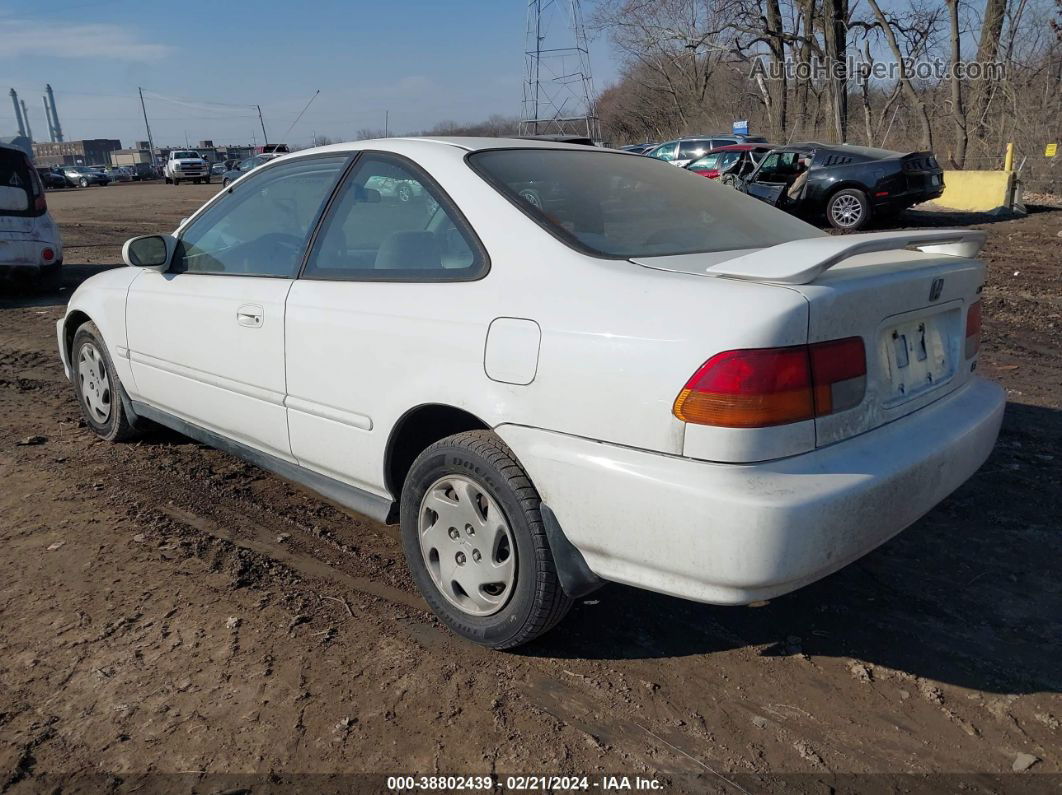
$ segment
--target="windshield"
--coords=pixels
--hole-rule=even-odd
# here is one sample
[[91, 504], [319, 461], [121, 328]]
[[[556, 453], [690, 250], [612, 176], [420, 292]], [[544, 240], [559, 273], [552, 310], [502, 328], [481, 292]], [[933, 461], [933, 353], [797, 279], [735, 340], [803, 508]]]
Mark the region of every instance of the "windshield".
[[196, 152], [192, 151], [178, 151], [173, 153], [172, 157], [175, 159], [200, 159], [200, 155]]
[[746, 195], [685, 170], [671, 167], [641, 156], [590, 150], [517, 149], [480, 151], [469, 156], [468, 161], [477, 172], [539, 224], [572, 247], [594, 255], [615, 258], [634, 258], [764, 247], [825, 234], [813, 226]]

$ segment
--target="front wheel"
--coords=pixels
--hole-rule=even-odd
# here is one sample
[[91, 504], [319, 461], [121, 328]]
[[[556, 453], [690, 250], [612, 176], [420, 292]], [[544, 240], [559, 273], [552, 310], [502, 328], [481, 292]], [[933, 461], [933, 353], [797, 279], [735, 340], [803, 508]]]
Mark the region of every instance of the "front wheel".
[[85, 188], [89, 187], [89, 182], [86, 177], [82, 177], [81, 179], [80, 177], [79, 183], [80, 187]]
[[83, 416], [93, 432], [107, 441], [123, 441], [137, 437], [137, 433], [128, 416], [120, 397], [120, 383], [98, 328], [90, 321], [81, 325], [75, 334], [71, 350], [71, 361], [74, 385]]
[[540, 496], [509, 447], [492, 431], [471, 431], [450, 436], [430, 446], [414, 461], [401, 491], [401, 531], [405, 555], [416, 584], [435, 614], [456, 634], [484, 646], [501, 649], [522, 645], [545, 633], [563, 618], [573, 602], [561, 588], [540, 513]]
[[174, 186], [178, 186], [180, 184], [180, 180], [176, 178], [172, 178], [172, 183]]
[[856, 230], [861, 229], [868, 223], [870, 216], [870, 206], [866, 195], [862, 190], [849, 188], [841, 190], [832, 195], [827, 203], [826, 214], [828, 222], [835, 228], [846, 230]]

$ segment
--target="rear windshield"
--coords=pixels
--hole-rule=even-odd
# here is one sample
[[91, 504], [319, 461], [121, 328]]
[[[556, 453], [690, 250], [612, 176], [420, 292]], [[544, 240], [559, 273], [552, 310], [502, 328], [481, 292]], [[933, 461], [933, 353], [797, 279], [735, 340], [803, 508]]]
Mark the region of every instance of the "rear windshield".
[[590, 150], [513, 149], [480, 151], [469, 156], [468, 161], [477, 172], [539, 224], [572, 247], [593, 255], [614, 258], [647, 257], [765, 247], [799, 239], [821, 236], [825, 233], [797, 218], [697, 174], [641, 156]]
[[41, 193], [39, 178], [30, 166], [27, 157], [20, 151], [0, 147], [0, 215], [14, 216], [27, 216], [40, 214], [35, 208], [37, 196]]

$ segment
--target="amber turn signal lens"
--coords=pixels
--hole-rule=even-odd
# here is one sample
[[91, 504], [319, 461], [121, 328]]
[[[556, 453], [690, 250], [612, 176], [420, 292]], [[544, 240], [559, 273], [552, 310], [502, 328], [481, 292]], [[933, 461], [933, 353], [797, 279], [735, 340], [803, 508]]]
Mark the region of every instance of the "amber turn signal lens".
[[721, 427], [742, 428], [766, 427], [811, 419], [855, 407], [864, 400], [866, 381], [866, 360], [863, 342], [859, 336], [807, 345], [778, 348], [733, 350], [718, 354], [705, 362], [689, 380], [674, 402], [673, 415], [685, 422]]

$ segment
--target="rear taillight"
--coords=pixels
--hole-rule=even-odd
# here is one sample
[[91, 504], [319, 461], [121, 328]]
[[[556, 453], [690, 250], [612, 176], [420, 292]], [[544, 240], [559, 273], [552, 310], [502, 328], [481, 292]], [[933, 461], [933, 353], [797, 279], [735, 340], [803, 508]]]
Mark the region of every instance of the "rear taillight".
[[862, 401], [866, 384], [866, 363], [863, 342], [859, 336], [840, 340], [793, 347], [725, 351], [712, 357], [695, 372], [674, 401], [673, 412], [678, 419], [689, 423], [737, 428], [765, 427], [811, 419], [854, 407]]
[[41, 253], [41, 257], [44, 263], [47, 264], [51, 262], [55, 257], [55, 251], [49, 247], [45, 247]]
[[980, 300], [971, 305], [967, 313], [965, 336], [965, 358], [970, 359], [978, 353], [980, 345], [982, 322], [982, 304]]
[[37, 195], [34, 202], [34, 211], [39, 214], [44, 213], [47, 209], [46, 199], [43, 193]]
[[862, 337], [853, 337], [808, 345], [815, 399], [816, 416], [822, 416], [855, 407], [863, 401], [866, 385], [866, 357]]

